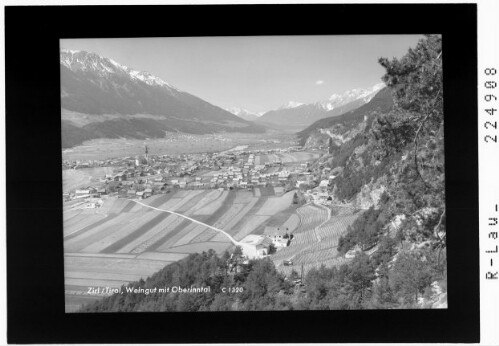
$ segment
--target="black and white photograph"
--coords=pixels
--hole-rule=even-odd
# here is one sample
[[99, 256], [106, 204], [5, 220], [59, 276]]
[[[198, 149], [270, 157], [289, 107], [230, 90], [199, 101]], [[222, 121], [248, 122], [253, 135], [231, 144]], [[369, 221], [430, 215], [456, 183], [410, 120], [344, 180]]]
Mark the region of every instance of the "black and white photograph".
[[442, 38], [439, 34], [413, 35], [351, 35], [60, 39], [61, 120], [65, 309], [66, 313], [120, 312], [273, 311], [294, 310], [447, 309], [447, 273], [445, 189]]
[[195, 4], [132, 3], [98, 5], [85, 1], [73, 5], [5, 6], [5, 33], [6, 279], [7, 342], [17, 344], [134, 344], [157, 343], [175, 344], [428, 343], [471, 343], [496, 344], [495, 317], [497, 274], [497, 143], [497, 65], [492, 41], [483, 33], [494, 12], [482, 2], [446, 4], [330, 3], [230, 3], [202, 0]]

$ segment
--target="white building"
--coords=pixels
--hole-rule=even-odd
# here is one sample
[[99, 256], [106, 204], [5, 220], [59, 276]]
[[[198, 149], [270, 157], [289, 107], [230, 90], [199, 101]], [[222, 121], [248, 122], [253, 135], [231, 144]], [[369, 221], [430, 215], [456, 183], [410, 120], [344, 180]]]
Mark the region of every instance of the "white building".
[[250, 259], [261, 258], [268, 255], [270, 245], [272, 242], [268, 237], [257, 235], [250, 234], [241, 240], [239, 244], [241, 247], [244, 255]]
[[329, 184], [329, 180], [322, 180], [319, 185], [320, 188], [327, 188]]
[[90, 190], [86, 189], [87, 190], [77, 190], [75, 191], [75, 195], [78, 197], [85, 195], [89, 195], [90, 194]]

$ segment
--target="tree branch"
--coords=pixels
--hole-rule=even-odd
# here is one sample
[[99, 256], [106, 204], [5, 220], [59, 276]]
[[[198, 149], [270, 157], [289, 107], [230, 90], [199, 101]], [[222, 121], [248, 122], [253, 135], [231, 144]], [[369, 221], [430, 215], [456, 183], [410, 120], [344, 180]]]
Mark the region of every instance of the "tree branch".
[[[416, 171], [418, 175], [423, 182], [427, 188], [431, 188], [431, 187], [424, 179], [421, 174], [419, 168], [417, 152], [418, 154], [418, 143], [419, 135], [424, 125], [431, 113], [431, 112], [425, 116], [416, 132], [414, 140], [415, 145], [414, 156], [414, 160]], [[440, 94], [441, 90], [441, 89], [439, 89], [437, 93], [437, 94], [433, 100], [434, 103]]]
[[417, 173], [419, 177], [423, 182], [427, 188], [430, 188], [429, 184], [425, 181], [421, 174], [419, 170], [418, 155], [418, 140], [420, 132], [422, 129], [426, 121], [430, 114], [427, 114], [423, 120], [422, 121], [419, 127], [416, 132], [414, 140], [415, 145], [414, 154], [414, 158], [415, 168]]
[[446, 212], [446, 210], [444, 209], [440, 217], [438, 224], [435, 226], [433, 230], [434, 234], [441, 244], [444, 244], [443, 240], [438, 234], [438, 230], [442, 224], [443, 218]]

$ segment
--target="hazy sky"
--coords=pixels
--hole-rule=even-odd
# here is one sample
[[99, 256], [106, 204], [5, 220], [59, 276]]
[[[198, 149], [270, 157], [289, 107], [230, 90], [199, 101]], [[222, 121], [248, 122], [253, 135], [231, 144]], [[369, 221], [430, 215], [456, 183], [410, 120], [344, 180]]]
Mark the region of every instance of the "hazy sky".
[[61, 48], [90, 51], [112, 59], [133, 69], [147, 71], [180, 89], [202, 98], [207, 101], [223, 108], [240, 107], [256, 112], [274, 109], [290, 101], [309, 103], [327, 99], [331, 95], [355, 88], [369, 87], [382, 81], [383, 69], [377, 62], [379, 57], [400, 57], [406, 53], [409, 47], [413, 47], [422, 36], [412, 35], [368, 35], [364, 36], [279, 36], [159, 38], [111, 39], [81, 39], [61, 40]]

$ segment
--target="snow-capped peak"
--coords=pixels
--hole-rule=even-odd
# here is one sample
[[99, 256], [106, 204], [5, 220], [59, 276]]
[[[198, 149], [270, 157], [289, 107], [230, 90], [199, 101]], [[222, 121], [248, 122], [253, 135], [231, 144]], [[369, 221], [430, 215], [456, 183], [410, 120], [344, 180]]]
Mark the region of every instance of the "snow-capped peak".
[[354, 101], [362, 99], [366, 103], [370, 101], [375, 95], [378, 91], [385, 87], [385, 83], [380, 83], [368, 88], [358, 88], [346, 91], [341, 94], [335, 94], [331, 95], [327, 101], [318, 102], [320, 106], [328, 111]]
[[254, 112], [243, 108], [235, 107], [232, 107], [225, 109], [229, 112], [237, 116], [241, 117], [248, 116], [252, 116], [259, 117], [265, 113], [266, 112]]
[[61, 49], [61, 52], [73, 54], [80, 52], [81, 51], [75, 50], [65, 49]]
[[243, 108], [235, 107], [230, 107], [232, 108], [227, 108], [226, 110], [231, 113], [237, 116], [241, 115], [254, 114], [254, 113], [247, 110]]
[[289, 101], [289, 102], [285, 104], [278, 108], [281, 109], [286, 109], [295, 108], [304, 105], [304, 103], [302, 103], [294, 101]]
[[85, 71], [92, 71], [104, 76], [111, 74], [127, 74], [132, 80], [140, 81], [152, 86], [166, 87], [178, 91], [178, 89], [161, 79], [145, 71], [134, 70], [111, 59], [103, 57], [97, 54], [84, 51], [61, 49], [60, 59], [61, 64], [74, 71], [80, 70]]

